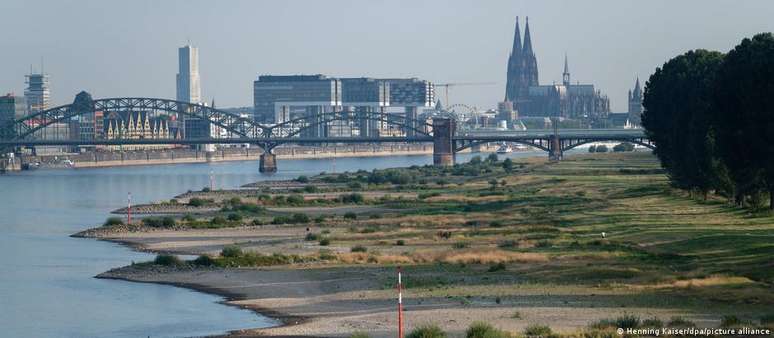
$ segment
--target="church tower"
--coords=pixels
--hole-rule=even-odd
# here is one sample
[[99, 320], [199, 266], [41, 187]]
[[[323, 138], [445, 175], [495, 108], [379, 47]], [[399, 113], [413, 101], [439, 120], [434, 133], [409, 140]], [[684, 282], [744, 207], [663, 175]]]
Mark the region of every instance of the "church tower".
[[521, 34], [519, 28], [518, 17], [516, 17], [515, 31], [513, 41], [512, 50], [508, 59], [507, 70], [507, 79], [505, 101], [515, 102], [519, 98], [522, 91], [521, 89], [523, 77], [522, 72], [523, 65], [522, 58]]
[[529, 21], [527, 16], [525, 28], [525, 32], [523, 52], [523, 60], [524, 66], [523, 70], [524, 82], [526, 86], [525, 90], [530, 86], [539, 86], [538, 75], [538, 71], [536, 57], [533, 50], [532, 46], [531, 37], [529, 26]]
[[637, 78], [634, 89], [629, 91], [628, 96], [628, 111], [629, 119], [632, 123], [639, 124], [641, 123], [641, 116], [643, 108], [642, 103], [643, 99], [643, 95], [639, 80], [639, 78]]

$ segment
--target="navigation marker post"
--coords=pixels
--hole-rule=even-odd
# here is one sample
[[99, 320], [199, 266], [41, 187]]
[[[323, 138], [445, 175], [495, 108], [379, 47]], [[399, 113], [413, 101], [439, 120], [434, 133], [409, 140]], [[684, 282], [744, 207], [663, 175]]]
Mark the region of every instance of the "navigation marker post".
[[127, 203], [127, 224], [131, 224], [131, 192], [128, 192]]
[[397, 285], [398, 293], [398, 338], [404, 338], [403, 323], [403, 315], [402, 298], [402, 294], [401, 267], [397, 267], [398, 277], [398, 281]]

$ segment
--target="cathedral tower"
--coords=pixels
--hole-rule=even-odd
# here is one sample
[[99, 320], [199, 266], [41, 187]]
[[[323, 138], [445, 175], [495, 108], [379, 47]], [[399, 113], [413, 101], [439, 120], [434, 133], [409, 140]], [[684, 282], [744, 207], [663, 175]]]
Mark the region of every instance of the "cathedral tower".
[[522, 73], [523, 64], [522, 59], [522, 52], [521, 37], [518, 20], [518, 17], [516, 17], [515, 31], [513, 41], [512, 50], [509, 57], [507, 67], [507, 79], [505, 101], [516, 101], [521, 93], [521, 87], [523, 78]]

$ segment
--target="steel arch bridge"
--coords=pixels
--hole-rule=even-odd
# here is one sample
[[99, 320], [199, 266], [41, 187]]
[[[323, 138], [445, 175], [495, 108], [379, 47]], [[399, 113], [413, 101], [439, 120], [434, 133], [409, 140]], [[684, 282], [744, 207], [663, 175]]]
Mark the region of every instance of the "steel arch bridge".
[[110, 112], [123, 111], [160, 111], [192, 118], [207, 120], [230, 133], [244, 139], [267, 139], [281, 137], [289, 138], [298, 136], [307, 131], [334, 121], [349, 121], [368, 120], [380, 122], [406, 130], [410, 130], [419, 135], [431, 136], [432, 126], [424, 121], [407, 121], [402, 115], [394, 114], [389, 115], [375, 112], [329, 112], [297, 118], [278, 124], [262, 124], [229, 112], [198, 104], [158, 98], [126, 97], [91, 100], [89, 93], [81, 92], [72, 104], [60, 106], [23, 117], [14, 121], [12, 125], [0, 129], [0, 140], [28, 140], [36, 133], [52, 125], [98, 111]]

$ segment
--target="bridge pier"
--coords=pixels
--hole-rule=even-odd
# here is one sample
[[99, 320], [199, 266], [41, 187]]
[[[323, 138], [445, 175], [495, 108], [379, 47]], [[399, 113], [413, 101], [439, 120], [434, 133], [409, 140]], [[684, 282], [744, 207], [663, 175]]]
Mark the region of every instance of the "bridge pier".
[[260, 155], [260, 159], [259, 170], [262, 173], [273, 173], [277, 171], [276, 155], [269, 151], [265, 151], [264, 153]]
[[549, 137], [549, 160], [554, 161], [560, 161], [563, 156], [561, 145], [558, 135], [553, 135]]
[[454, 134], [456, 128], [454, 120], [447, 118], [433, 118], [433, 164], [436, 166], [453, 166], [455, 162], [455, 157], [453, 140]]

